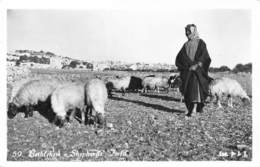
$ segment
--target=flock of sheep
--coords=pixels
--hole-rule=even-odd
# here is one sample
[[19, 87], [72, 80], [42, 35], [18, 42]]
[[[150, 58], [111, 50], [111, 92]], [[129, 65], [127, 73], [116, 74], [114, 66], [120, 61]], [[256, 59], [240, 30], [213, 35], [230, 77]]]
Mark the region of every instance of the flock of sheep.
[[[11, 97], [8, 103], [8, 117], [11, 119], [15, 117], [17, 113], [21, 112], [25, 114], [25, 117], [33, 116], [33, 111], [42, 111], [46, 113], [52, 113], [51, 117], [51, 121], [60, 127], [62, 127], [66, 122], [71, 120], [74, 116], [77, 120], [76, 114], [80, 112], [81, 118], [77, 118], [84, 124], [89, 124], [91, 121], [99, 127], [103, 127], [105, 122], [105, 105], [109, 97], [113, 96], [112, 91], [122, 91], [122, 95], [125, 95], [126, 91], [132, 91], [145, 93], [149, 90], [153, 90], [159, 93], [162, 88], [168, 92], [170, 88], [178, 89], [182, 83], [178, 74], [167, 77], [151, 75], [142, 78], [134, 76], [130, 76], [111, 78], [104, 80], [97, 77], [86, 82], [66, 82], [53, 79], [38, 79], [21, 81], [13, 86]], [[232, 107], [232, 97], [237, 96], [241, 97], [243, 99], [250, 99], [239, 83], [235, 80], [228, 78], [219, 78], [211, 81], [209, 95], [216, 96], [218, 106], [221, 107], [220, 98], [223, 95], [227, 95], [228, 99], [228, 105]]]
[[96, 113], [94, 117], [98, 125], [102, 126], [104, 121], [105, 108], [105, 104], [107, 100], [107, 90], [105, 84], [102, 80], [98, 79], [92, 79], [85, 83], [77, 82], [63, 82], [56, 80], [37, 79], [21, 83], [12, 89], [12, 94], [8, 106], [8, 118], [14, 118], [17, 113], [21, 112], [25, 114], [25, 117], [33, 116], [33, 111], [38, 110], [38, 111], [43, 109], [47, 114], [53, 112], [55, 116], [52, 121], [62, 127], [66, 121], [69, 121], [75, 115], [77, 111], [81, 111], [82, 123], [86, 123], [85, 117], [91, 119], [93, 109]]

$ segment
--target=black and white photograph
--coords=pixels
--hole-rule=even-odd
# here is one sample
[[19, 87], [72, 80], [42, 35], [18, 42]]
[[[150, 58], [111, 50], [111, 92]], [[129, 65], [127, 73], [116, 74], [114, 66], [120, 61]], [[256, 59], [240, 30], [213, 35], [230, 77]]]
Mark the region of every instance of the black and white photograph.
[[253, 89], [253, 65], [257, 61], [253, 58], [255, 43], [254, 39], [255, 25], [255, 10], [252, 6], [253, 2], [259, 5], [260, 1], [250, 1], [246, 7], [220, 7], [216, 8], [188, 7], [175, 8], [176, 3], [153, 2], [146, 1], [139, 6], [135, 0], [131, 6], [121, 5], [112, 7], [106, 3], [89, 7], [65, 8], [53, 6], [41, 8], [37, 7], [16, 7], [8, 6], [3, 10], [5, 18], [5, 36], [6, 48], [1, 56], [6, 63], [2, 65], [5, 71], [3, 78], [6, 94], [2, 104], [7, 106], [1, 110], [4, 118], [6, 145], [4, 160], [8, 163], [19, 162], [68, 162], [122, 162], [163, 162], [174, 163], [195, 161], [212, 162], [243, 162], [250, 166], [256, 158], [254, 152], [258, 150], [253, 146], [257, 141], [254, 135], [259, 135], [257, 127], [253, 127], [257, 121], [253, 114], [253, 103], [256, 93]]

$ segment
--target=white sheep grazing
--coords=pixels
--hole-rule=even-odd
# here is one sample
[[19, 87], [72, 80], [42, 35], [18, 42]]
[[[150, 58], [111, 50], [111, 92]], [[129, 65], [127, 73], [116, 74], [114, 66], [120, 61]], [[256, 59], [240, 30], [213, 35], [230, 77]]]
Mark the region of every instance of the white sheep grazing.
[[113, 79], [108, 79], [107, 83], [106, 84], [106, 88], [107, 86], [109, 96], [111, 96], [112, 89], [119, 90], [123, 91], [122, 92], [123, 97], [124, 96], [127, 88], [129, 87], [131, 77], [129, 76], [125, 76], [125, 77]]
[[165, 77], [153, 77], [147, 76], [149, 77], [145, 77], [142, 82], [143, 88], [143, 93], [147, 92], [148, 89], [152, 89], [153, 90], [157, 89], [158, 94], [160, 89], [161, 88], [167, 89], [167, 91], [168, 93], [169, 83], [168, 84], [169, 80], [169, 79]]
[[23, 112], [25, 113], [25, 117], [32, 116], [33, 114], [33, 108], [37, 106], [39, 102], [45, 102], [57, 86], [59, 84], [58, 81], [45, 79], [46, 80], [40, 79], [36, 79], [38, 80], [24, 81], [19, 84], [17, 84], [13, 87], [10, 100], [9, 102], [8, 111], [8, 117], [11, 118], [15, 117], [15, 115], [19, 112]]
[[63, 124], [68, 113], [70, 112], [70, 120], [74, 115], [76, 110], [81, 110], [79, 111], [83, 112], [85, 111], [84, 96], [84, 84], [82, 83], [66, 83], [68, 84], [63, 84], [57, 87], [53, 92], [51, 96], [51, 105], [54, 112], [55, 114], [56, 112], [57, 117], [61, 119], [61, 123], [60, 127], [64, 125]]
[[[101, 126], [103, 126], [105, 119], [104, 121], [105, 111], [105, 104], [107, 100], [108, 96], [107, 89], [105, 84], [102, 80], [98, 79], [93, 79], [89, 81], [88, 81], [85, 86], [85, 105], [87, 108], [87, 114], [91, 116], [92, 114], [92, 110], [94, 110], [96, 114], [96, 122]], [[82, 117], [83, 119], [83, 116]]]
[[[12, 84], [11, 94], [8, 103], [9, 101], [9, 103], [13, 101], [13, 97], [14, 99], [20, 89], [27, 83], [31, 81], [32, 80], [26, 79], [22, 79], [18, 81], [17, 81]], [[36, 80], [40, 80], [38, 79], [33, 79]]]
[[222, 107], [220, 100], [221, 95], [227, 95], [228, 99], [228, 106], [233, 107], [232, 97], [236, 97], [235, 96], [239, 97], [243, 99], [246, 99], [250, 101], [250, 99], [239, 83], [236, 80], [228, 78], [222, 77], [224, 78], [219, 78], [212, 81], [211, 82], [209, 86], [211, 95], [216, 96], [216, 101], [218, 105], [219, 108]]

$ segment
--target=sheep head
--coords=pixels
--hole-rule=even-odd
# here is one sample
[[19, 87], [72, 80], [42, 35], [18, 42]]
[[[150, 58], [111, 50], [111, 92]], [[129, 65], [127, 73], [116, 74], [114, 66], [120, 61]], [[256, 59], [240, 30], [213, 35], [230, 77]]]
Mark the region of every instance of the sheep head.
[[8, 115], [8, 118], [13, 119], [16, 115], [18, 113], [18, 109], [15, 104], [11, 103], [9, 103], [8, 108], [8, 113], [7, 111]]
[[173, 84], [176, 77], [177, 76], [170, 76], [168, 80], [169, 87], [172, 88], [175, 86]]
[[104, 117], [101, 113], [96, 113], [96, 123], [97, 123], [99, 128], [103, 128], [106, 123], [106, 119]]
[[245, 95], [247, 96], [241, 98], [242, 102], [245, 103], [250, 103], [251, 99], [250, 100], [249, 96]]

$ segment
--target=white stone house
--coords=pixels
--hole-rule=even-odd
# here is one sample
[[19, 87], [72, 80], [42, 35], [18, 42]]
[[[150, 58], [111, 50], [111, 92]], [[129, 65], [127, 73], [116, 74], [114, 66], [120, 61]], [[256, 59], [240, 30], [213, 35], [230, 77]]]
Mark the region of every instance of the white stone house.
[[104, 71], [106, 69], [110, 69], [110, 66], [106, 64], [93, 64], [93, 70], [96, 71]]
[[133, 64], [129, 66], [129, 68], [135, 71], [136, 70], [138, 70], [138, 65], [137, 64]]
[[61, 57], [50, 57], [50, 68], [54, 68], [61, 69], [63, 65], [62, 66], [62, 61], [63, 61]]

